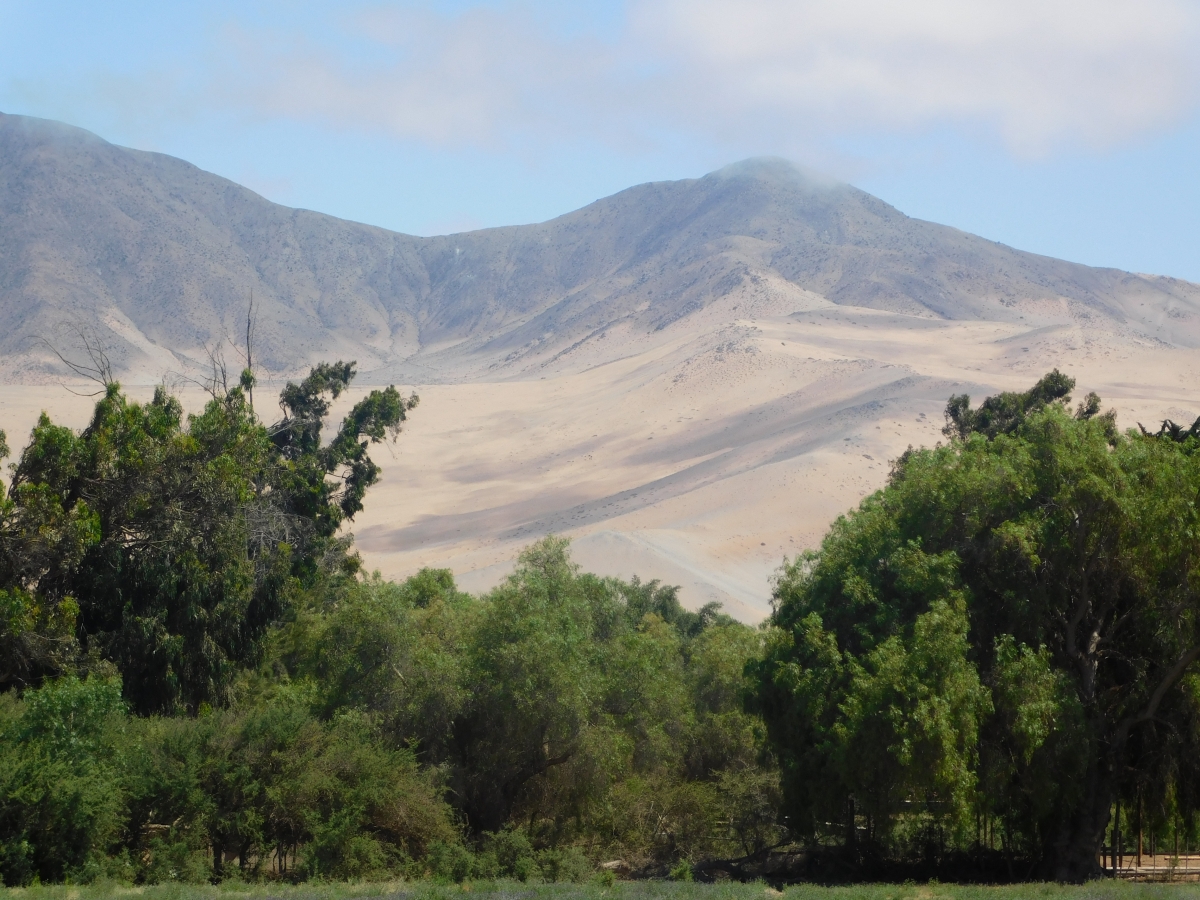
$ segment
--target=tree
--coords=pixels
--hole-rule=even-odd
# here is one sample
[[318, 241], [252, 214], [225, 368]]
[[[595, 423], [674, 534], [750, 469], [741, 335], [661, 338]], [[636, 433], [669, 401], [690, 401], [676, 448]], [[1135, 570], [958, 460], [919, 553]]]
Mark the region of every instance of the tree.
[[[971, 434], [978, 433], [992, 438], [1001, 433], [1011, 433], [1017, 430], [1030, 415], [1052, 404], [1065, 406], [1075, 385], [1075, 380], [1054, 369], [1037, 382], [1030, 390], [1023, 392], [1006, 392], [986, 398], [977, 409], [971, 409], [969, 394], [950, 396], [945, 412], [947, 422], [942, 434], [964, 440]], [[1078, 406], [1074, 417], [1082, 421], [1099, 415], [1101, 400], [1095, 392], [1090, 392]], [[1115, 427], [1115, 414], [1107, 413], [1101, 419], [1111, 427]]]
[[91, 880], [105, 872], [106, 855], [121, 839], [124, 800], [120, 775], [122, 756], [120, 721], [123, 711], [118, 683], [96, 679], [83, 682], [70, 676], [29, 695], [19, 704], [11, 693], [0, 698], [0, 883], [23, 886], [36, 877], [46, 881]]
[[[35, 596], [28, 586], [58, 559], [78, 559], [92, 536], [95, 524], [87, 509], [78, 506], [65, 510], [46, 491], [28, 488], [7, 493], [0, 482], [0, 691], [33, 683], [46, 672], [60, 670], [74, 659], [76, 647], [73, 634], [78, 607], [73, 597]], [[8, 455], [8, 447], [0, 431], [0, 459]]]
[[394, 441], [406, 416], [420, 401], [415, 394], [403, 399], [394, 386], [372, 392], [352, 408], [329, 445], [322, 446], [322, 427], [331, 405], [347, 388], [355, 376], [354, 362], [317, 365], [300, 384], [288, 383], [280, 394], [280, 406], [284, 416], [268, 430], [277, 454], [268, 484], [278, 490], [284, 511], [312, 528], [306, 540], [327, 540], [333, 537], [340, 525], [361, 510], [366, 491], [378, 480], [380, 469], [368, 455], [368, 443], [377, 443], [389, 437]]
[[377, 575], [368, 579], [339, 578], [307, 593], [293, 615], [275, 634], [271, 654], [293, 678], [314, 684], [314, 706], [323, 717], [332, 718], [341, 710], [356, 709], [369, 713], [379, 722], [384, 735], [397, 747], [413, 746], [423, 761], [438, 764], [450, 758], [453, 724], [471, 700], [464, 677], [464, 647], [477, 601], [457, 590], [449, 570], [424, 569], [400, 584], [384, 582]]
[[1200, 705], [1184, 683], [1200, 655], [1200, 458], [1195, 440], [1181, 443], [1132, 432], [1119, 436], [1091, 397], [1073, 416], [1067, 410], [1071, 380], [1054, 372], [1028, 393], [988, 399], [977, 411], [956, 396], [946, 408], [951, 445], [908, 453], [898, 462], [887, 486], [834, 524], [819, 550], [799, 557], [780, 572], [767, 656], [758, 669], [757, 699], [782, 762], [788, 815], [800, 831], [819, 832], [823, 822], [840, 822], [847, 839], [865, 830], [880, 852], [926, 843], [932, 828], [953, 846], [969, 847], [976, 816], [997, 817], [1009, 846], [1058, 880], [1078, 880], [1098, 874], [1097, 858], [1113, 802], [1150, 794], [1184, 796], [1176, 790], [1200, 725]]
[[551, 536], [525, 549], [511, 578], [480, 598], [459, 592], [449, 571], [424, 569], [401, 584], [342, 576], [317, 585], [273, 638], [268, 671], [283, 670], [291, 682], [309, 685], [318, 715], [331, 720], [351, 708], [368, 714], [393, 748], [411, 748], [420, 761], [445, 773], [452, 796], [471, 832], [487, 846], [502, 829], [520, 828], [522, 839], [547, 852], [575, 841], [625, 859], [676, 859], [727, 851], [733, 855], [761, 849], [778, 836], [774, 807], [779, 787], [774, 766], [764, 753], [761, 721], [743, 710], [746, 660], [761, 653], [761, 634], [707, 607], [696, 613], [684, 610], [673, 586], [590, 576], [571, 562], [567, 541]]
[[531, 780], [568, 761], [578, 753], [594, 713], [593, 698], [598, 694], [600, 675], [592, 639], [596, 622], [592, 600], [607, 600], [609, 593], [598, 579], [582, 580], [566, 553], [567, 541], [549, 538], [523, 551], [515, 574], [489, 595], [468, 640], [466, 683], [474, 701], [455, 724], [457, 783], [469, 821], [479, 831], [497, 831], [505, 824], [523, 787]]
[[380, 471], [367, 452], [368, 444], [394, 435], [417, 398], [402, 399], [394, 387], [374, 391], [354, 406], [329, 446], [321, 446], [321, 427], [330, 405], [355, 376], [353, 362], [317, 366], [300, 385], [288, 384], [282, 395], [283, 419], [269, 429], [258, 421], [246, 398], [247, 372], [241, 385], [226, 390], [214, 382], [212, 398], [200, 413], [185, 418], [179, 402], [160, 387], [148, 404], [131, 403], [114, 381], [107, 383], [88, 426], [79, 435], [42, 416], [18, 462], [0, 512], [0, 645], [10, 652], [0, 670], [1, 687], [21, 687], [74, 667], [92, 668], [106, 660], [119, 670], [126, 699], [140, 713], [200, 710], [201, 705], [225, 703], [236, 672], [259, 659], [268, 626], [281, 615], [294, 590], [330, 568], [356, 569], [358, 562], [337, 529], [357, 512]]

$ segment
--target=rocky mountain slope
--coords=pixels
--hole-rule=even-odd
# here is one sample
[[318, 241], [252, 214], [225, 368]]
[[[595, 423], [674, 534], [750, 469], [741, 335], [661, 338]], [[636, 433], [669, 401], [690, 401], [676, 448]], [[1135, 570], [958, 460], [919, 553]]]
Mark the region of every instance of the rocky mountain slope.
[[[818, 543], [831, 521], [884, 482], [891, 461], [907, 447], [941, 440], [941, 412], [949, 395], [1025, 388], [1056, 365], [1116, 409], [1120, 426], [1200, 416], [1200, 288], [1185, 282], [1081, 266], [1020, 252], [949, 228], [912, 219], [855, 188], [821, 179], [778, 160], [749, 160], [695, 180], [637, 186], [546, 223], [421, 239], [280, 206], [177, 159], [115, 147], [84, 131], [46, 121], [0, 116], [0, 426], [18, 448], [42, 409], [73, 428], [86, 424], [93, 400], [54, 385], [60, 365], [38, 337], [69, 343], [71, 326], [93, 329], [130, 392], [143, 399], [168, 372], [202, 376], [208, 348], [241, 332], [251, 289], [258, 307], [260, 377], [276, 381], [321, 358], [357, 358], [363, 381], [338, 404], [350, 404], [372, 380], [418, 386], [422, 399], [399, 442], [376, 454], [384, 475], [353, 527], [368, 568], [401, 578], [426, 565], [450, 566], [467, 589], [483, 590], [501, 578], [522, 546], [549, 531], [570, 536], [578, 559], [593, 572], [677, 583], [690, 607], [715, 599], [740, 618], [755, 622], [769, 610], [769, 577], [782, 559]], [[183, 401], [192, 410], [205, 400], [204, 391], [184, 384]]]
[[824, 180], [777, 159], [748, 160], [694, 180], [640, 185], [545, 223], [422, 239], [271, 203], [249, 190], [172, 157], [120, 148], [80, 129], [44, 120], [0, 114], [0, 378], [11, 383], [48, 380], [61, 369], [41, 339], [70, 350], [65, 326], [93, 329], [124, 379], [145, 381], [205, 367], [206, 349], [240, 333], [251, 291], [259, 310], [259, 356], [268, 373], [293, 374], [318, 358], [356, 358], [365, 380], [428, 383], [531, 377], [592, 367], [677, 335], [751, 315], [782, 314], [828, 306], [861, 307], [929, 319], [1008, 322], [1046, 328], [1070, 324], [1179, 348], [1200, 346], [1200, 287], [1176, 280], [1091, 268], [1025, 253], [943, 226], [913, 219], [850, 185]]

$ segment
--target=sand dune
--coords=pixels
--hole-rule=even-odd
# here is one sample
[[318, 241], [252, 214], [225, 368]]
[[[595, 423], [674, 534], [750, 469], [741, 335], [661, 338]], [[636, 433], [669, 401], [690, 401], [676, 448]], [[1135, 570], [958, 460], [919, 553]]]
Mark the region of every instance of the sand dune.
[[[783, 559], [817, 544], [831, 521], [885, 482], [889, 462], [910, 444], [925, 445], [941, 440], [942, 410], [949, 394], [1023, 388], [1054, 365], [1077, 377], [1080, 391], [1097, 390], [1125, 428], [1167, 416], [1188, 421], [1200, 413], [1197, 379], [1200, 353], [1063, 324], [949, 321], [813, 302], [795, 313], [731, 319], [707, 331], [681, 325], [620, 359], [575, 372], [529, 380], [415, 386], [423, 399], [398, 443], [377, 453], [385, 474], [352, 528], [368, 565], [400, 578], [425, 565], [449, 566], [468, 589], [483, 590], [503, 577], [520, 547], [550, 531], [572, 537], [577, 560], [592, 571], [680, 584], [689, 607], [717, 599], [744, 621], [758, 621], [769, 611], [770, 577]], [[90, 402], [56, 387], [0, 387], [0, 422], [16, 445], [42, 407], [75, 426], [84, 424]]]

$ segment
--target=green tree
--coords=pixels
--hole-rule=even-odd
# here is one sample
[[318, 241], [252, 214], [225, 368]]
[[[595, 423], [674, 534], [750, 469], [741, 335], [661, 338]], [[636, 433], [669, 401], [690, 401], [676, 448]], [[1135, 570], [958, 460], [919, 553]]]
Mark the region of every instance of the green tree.
[[951, 445], [907, 453], [896, 465], [888, 486], [835, 523], [819, 550], [789, 563], [779, 575], [768, 653], [758, 669], [758, 701], [782, 764], [788, 815], [800, 831], [820, 832], [823, 822], [839, 822], [847, 837], [864, 831], [884, 842], [928, 837], [930, 823], [960, 847], [969, 845], [974, 816], [998, 816], [1010, 847], [1038, 861], [1047, 874], [1069, 881], [1093, 876], [1113, 801], [1168, 791], [1193, 748], [1200, 710], [1181, 686], [1200, 654], [1200, 600], [1197, 596], [1200, 474], [1198, 444], [1116, 432], [1094, 399], [1068, 414], [1070, 380], [1053, 372], [1034, 391], [972, 409], [955, 397], [946, 411]]
[[330, 443], [323, 444], [322, 429], [332, 403], [346, 390], [356, 374], [354, 362], [316, 365], [300, 384], [289, 382], [281, 392], [279, 404], [284, 416], [267, 430], [277, 453], [265, 478], [264, 501], [269, 497], [276, 502], [265, 507], [272, 513], [277, 532], [272, 537], [284, 536], [308, 549], [302, 556], [307, 567], [315, 565], [320, 556], [309, 546], [324, 546], [333, 538], [341, 524], [361, 510], [366, 491], [378, 480], [380, 469], [369, 457], [368, 446], [390, 436], [394, 441], [406, 416], [418, 404], [418, 396], [402, 397], [394, 386], [373, 391], [351, 408]]
[[[67, 676], [0, 696], [0, 876], [14, 883], [107, 876], [146, 882], [235, 878], [363, 877], [400, 872], [448, 877], [579, 878], [598, 856], [671, 866], [758, 851], [779, 840], [777, 771], [763, 746], [763, 723], [743, 708], [746, 660], [761, 657], [763, 634], [709, 610], [703, 616], [683, 610], [672, 587], [588, 576], [571, 563], [566, 541], [550, 538], [526, 549], [511, 580], [481, 598], [462, 594], [448, 571], [425, 569], [398, 585], [336, 566], [307, 583], [294, 574], [295, 601], [269, 633], [261, 665], [238, 670], [226, 708], [201, 707], [197, 715], [132, 716], [117, 680], [98, 674], [112, 667], [85, 657], [89, 678]], [[463, 823], [480, 853], [462, 842]]]
[[468, 641], [466, 683], [473, 702], [454, 725], [458, 760], [455, 787], [463, 798], [468, 819], [476, 830], [496, 832], [506, 823], [523, 787], [531, 780], [572, 759], [581, 749], [585, 732], [591, 722], [599, 678], [593, 645], [595, 595], [609, 594], [598, 579], [580, 579], [566, 552], [566, 540], [549, 538], [523, 551], [515, 573], [487, 597]]
[[465, 680], [465, 643], [477, 602], [456, 589], [450, 571], [425, 569], [399, 585], [383, 581], [377, 576], [361, 580], [350, 578], [335, 579], [306, 594], [294, 617], [277, 631], [271, 653], [293, 680], [309, 682], [314, 688], [314, 707], [323, 718], [330, 718], [347, 709], [357, 709], [373, 715], [394, 747], [413, 746], [423, 761], [442, 764], [451, 756], [454, 724], [470, 700]]
[[[946, 424], [942, 432], [948, 437], [956, 437], [962, 440], [976, 433], [992, 438], [1001, 433], [1011, 433], [1017, 430], [1030, 415], [1052, 404], [1065, 406], [1075, 385], [1075, 380], [1054, 369], [1037, 382], [1030, 390], [1023, 392], [1005, 392], [986, 398], [976, 410], [971, 408], [969, 394], [955, 395], [950, 398], [945, 411]], [[1078, 406], [1074, 417], [1083, 420], [1092, 418], [1100, 414], [1101, 400], [1093, 391]], [[1115, 415], [1110, 412], [1100, 418], [1111, 428], [1115, 428]]]
[[374, 391], [354, 406], [331, 443], [322, 447], [320, 427], [332, 401], [354, 377], [352, 362], [318, 366], [300, 385], [288, 384], [282, 393], [283, 420], [269, 429], [258, 422], [241, 386], [215, 393], [201, 413], [184, 418], [180, 404], [161, 387], [146, 405], [128, 401], [116, 383], [107, 384], [89, 425], [79, 435], [42, 415], [16, 465], [0, 514], [0, 643], [8, 652], [0, 670], [3, 688], [35, 684], [43, 677], [106, 659], [119, 669], [126, 699], [139, 713], [200, 709], [201, 705], [226, 703], [237, 671], [259, 659], [268, 626], [279, 618], [297, 586], [309, 584], [324, 570], [357, 568], [347, 540], [336, 537], [339, 526], [361, 509], [364, 494], [380, 473], [367, 452], [368, 444], [394, 434], [417, 398], [402, 399], [394, 388]]
[[312, 714], [305, 692], [285, 687], [268, 691], [245, 707], [216, 714], [197, 723], [202, 743], [200, 781], [213, 806], [207, 821], [218, 876], [224, 856], [234, 856], [243, 872], [254, 866], [265, 867], [273, 856], [278, 866], [306, 876], [359, 877], [395, 870], [405, 859], [422, 855], [432, 842], [456, 840], [450, 809], [442, 799], [437, 770], [420, 768], [411, 749], [388, 747], [368, 717], [349, 709], [324, 722]]
[[[552, 536], [525, 549], [511, 578], [478, 599], [458, 592], [448, 571], [425, 569], [400, 584], [341, 576], [307, 591], [294, 616], [276, 632], [266, 670], [280, 669], [293, 684], [308, 684], [318, 716], [328, 720], [351, 708], [371, 715], [390, 747], [412, 749], [420, 760], [445, 772], [451, 796], [475, 837], [515, 830], [539, 853], [585, 841], [592, 850], [637, 859], [664, 859], [759, 850], [780, 838], [775, 808], [778, 791], [777, 773], [764, 747], [763, 723], [743, 709], [746, 661], [762, 654], [762, 635], [709, 607], [693, 613], [682, 608], [675, 588], [654, 583], [626, 582], [582, 573], [570, 559], [568, 543]], [[458, 872], [462, 853], [450, 847], [434, 861]]]
[[123, 831], [126, 796], [121, 776], [125, 745], [122, 732], [123, 712], [119, 684], [110, 680], [66, 678], [30, 693], [19, 703], [11, 693], [0, 698], [0, 880], [7, 885], [23, 885], [33, 881], [88, 880], [107, 873], [109, 854], [119, 846]]

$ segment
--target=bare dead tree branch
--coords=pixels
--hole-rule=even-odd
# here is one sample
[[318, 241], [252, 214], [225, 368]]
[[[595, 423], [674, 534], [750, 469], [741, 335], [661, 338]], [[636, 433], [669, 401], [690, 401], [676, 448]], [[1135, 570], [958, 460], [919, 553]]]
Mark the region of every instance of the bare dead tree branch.
[[228, 371], [222, 348], [219, 343], [215, 343], [211, 348], [206, 347], [210, 369], [208, 392], [215, 397], [223, 396], [228, 393]]
[[178, 378], [183, 381], [199, 387], [215, 399], [220, 399], [228, 394], [228, 372], [221, 342], [217, 341], [212, 344], [203, 344], [204, 350], [207, 357], [209, 371], [207, 376], [196, 378], [178, 373]]
[[99, 336], [92, 327], [76, 323], [61, 323], [55, 330], [68, 332], [87, 359], [83, 361], [70, 358], [55, 342], [45, 337], [38, 337], [37, 342], [46, 348], [76, 375], [100, 385], [100, 390], [88, 393], [81, 393], [64, 384], [60, 385], [68, 391], [79, 396], [97, 396], [104, 393], [110, 385], [115, 382], [112, 365]]
[[[255, 384], [254, 353], [258, 317], [253, 295], [253, 291], [251, 287], [245, 323], [244, 336], [240, 339], [235, 339], [228, 330], [223, 328], [224, 339], [243, 362], [243, 371], [242, 376], [239, 380], [246, 389], [252, 413], [254, 409], [253, 389]], [[249, 378], [244, 377], [249, 373]]]

